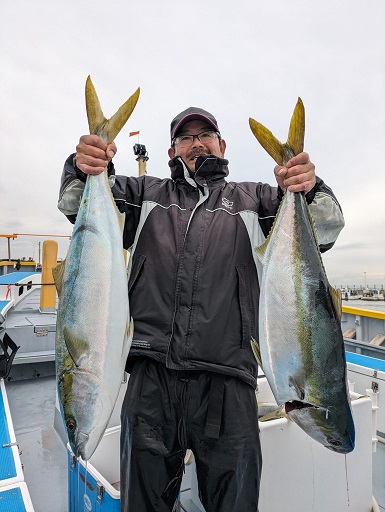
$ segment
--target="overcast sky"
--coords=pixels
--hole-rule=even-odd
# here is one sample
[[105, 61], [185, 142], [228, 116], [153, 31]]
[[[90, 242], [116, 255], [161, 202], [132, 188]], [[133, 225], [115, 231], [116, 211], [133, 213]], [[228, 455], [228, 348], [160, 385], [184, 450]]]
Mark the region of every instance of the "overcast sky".
[[[118, 148], [115, 163], [119, 174], [137, 175], [137, 165], [132, 148], [138, 137], [128, 138], [129, 131], [140, 130], [140, 143], [145, 144], [149, 154], [148, 174], [168, 177], [169, 122], [177, 113], [189, 106], [199, 106], [215, 114], [227, 146], [226, 155], [230, 162], [230, 179], [234, 181], [260, 181], [274, 184], [274, 163], [259, 145], [249, 129], [248, 118], [252, 117], [265, 125], [282, 141], [286, 140], [289, 121], [298, 96], [302, 98], [306, 111], [305, 149], [316, 166], [317, 174], [333, 189], [342, 206], [347, 224], [333, 248], [324, 258], [330, 282], [335, 285], [363, 285], [365, 271], [368, 285], [385, 285], [385, 105], [385, 2], [381, 0], [232, 0], [161, 0], [118, 0], [109, 2], [76, 0], [15, 0], [1, 4], [0, 59], [0, 118], [2, 166], [0, 176], [0, 233], [41, 233], [71, 235], [72, 227], [56, 207], [63, 160], [74, 150], [80, 135], [88, 131], [84, 100], [84, 86], [87, 75], [91, 75], [107, 118], [140, 86], [141, 95], [135, 111], [116, 141]], [[20, 237], [11, 243], [12, 257], [38, 257], [38, 243], [42, 238]], [[7, 258], [7, 241], [0, 237], [0, 258]], [[59, 238], [59, 257], [65, 257], [68, 242]]]

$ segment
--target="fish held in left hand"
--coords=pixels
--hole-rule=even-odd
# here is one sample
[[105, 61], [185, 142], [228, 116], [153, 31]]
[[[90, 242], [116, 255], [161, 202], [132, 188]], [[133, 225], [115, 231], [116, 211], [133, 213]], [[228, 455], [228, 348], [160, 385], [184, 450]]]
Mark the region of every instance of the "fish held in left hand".
[[[108, 180], [107, 168], [100, 175], [88, 175], [66, 259], [55, 268], [53, 272], [59, 298], [56, 339], [56, 369], [58, 396], [62, 415], [71, 448], [74, 454], [86, 461], [91, 457], [104, 433], [117, 399], [120, 389], [133, 332], [133, 325], [130, 315], [127, 284], [127, 274], [123, 251], [122, 236], [125, 217], [117, 209]], [[139, 88], [109, 120], [104, 117], [92, 82], [89, 76], [86, 85], [86, 102], [90, 133], [99, 135], [107, 144], [112, 142], [131, 114], [139, 97]]]
[[[267, 378], [278, 405], [284, 405], [286, 414], [310, 436], [331, 450], [340, 453], [348, 453], [354, 449], [355, 433], [347, 384], [345, 350], [340, 322], [341, 308], [341, 296], [329, 284], [323, 264], [310, 211], [303, 193], [286, 190], [267, 240], [255, 251], [263, 264], [259, 311], [259, 341], [252, 340], [253, 351]], [[281, 143], [262, 125], [250, 118], [250, 127], [259, 142], [279, 165], [286, 165], [288, 160], [303, 150], [305, 125], [304, 106], [299, 98], [290, 125], [288, 140], [285, 144]]]

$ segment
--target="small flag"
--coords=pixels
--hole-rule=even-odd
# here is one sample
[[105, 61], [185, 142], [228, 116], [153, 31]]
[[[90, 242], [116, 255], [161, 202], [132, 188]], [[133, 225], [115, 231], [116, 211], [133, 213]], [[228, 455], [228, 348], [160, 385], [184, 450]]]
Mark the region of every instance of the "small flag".
[[129, 137], [137, 135], [141, 132], [139, 131], [134, 131], [136, 132], [131, 132], [129, 133]]

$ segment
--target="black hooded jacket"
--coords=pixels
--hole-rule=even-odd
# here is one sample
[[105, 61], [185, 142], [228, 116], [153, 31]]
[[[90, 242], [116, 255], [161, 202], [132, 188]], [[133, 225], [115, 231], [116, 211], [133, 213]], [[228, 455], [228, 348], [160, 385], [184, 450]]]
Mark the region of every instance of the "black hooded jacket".
[[[135, 329], [127, 367], [135, 356], [147, 356], [161, 362], [171, 369], [213, 371], [238, 377], [255, 387], [258, 369], [250, 344], [251, 337], [258, 341], [259, 274], [262, 268], [253, 249], [261, 244], [270, 231], [282, 194], [281, 190], [267, 184], [247, 182], [242, 183], [226, 182], [228, 161], [208, 154], [197, 159], [197, 170], [192, 179], [181, 159], [177, 157], [170, 161], [171, 178], [113, 176], [115, 170], [110, 166], [113, 194], [119, 210], [126, 213], [123, 241], [124, 247], [130, 251], [129, 276], [130, 307]], [[65, 164], [59, 201], [59, 207], [73, 223], [77, 215], [68, 209], [69, 198], [76, 193], [81, 195], [80, 183], [85, 177], [74, 165], [74, 159], [72, 155]], [[306, 196], [309, 204], [319, 195], [333, 206], [338, 218], [334, 221], [343, 225], [341, 211], [331, 191], [318, 177], [316, 187]], [[321, 247], [324, 251], [333, 245], [333, 240]]]

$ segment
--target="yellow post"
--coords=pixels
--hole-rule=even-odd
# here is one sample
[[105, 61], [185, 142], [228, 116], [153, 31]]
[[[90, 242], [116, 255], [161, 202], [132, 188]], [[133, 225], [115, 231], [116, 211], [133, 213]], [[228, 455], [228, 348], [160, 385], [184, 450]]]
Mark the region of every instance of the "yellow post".
[[139, 172], [139, 176], [144, 176], [146, 173], [146, 168], [148, 157], [146, 156], [141, 156], [136, 159], [138, 162]]
[[57, 264], [58, 243], [53, 240], [47, 240], [43, 242], [42, 261], [42, 276], [40, 300], [40, 312], [52, 313], [55, 309], [56, 305], [56, 290], [52, 273], [52, 270]]

